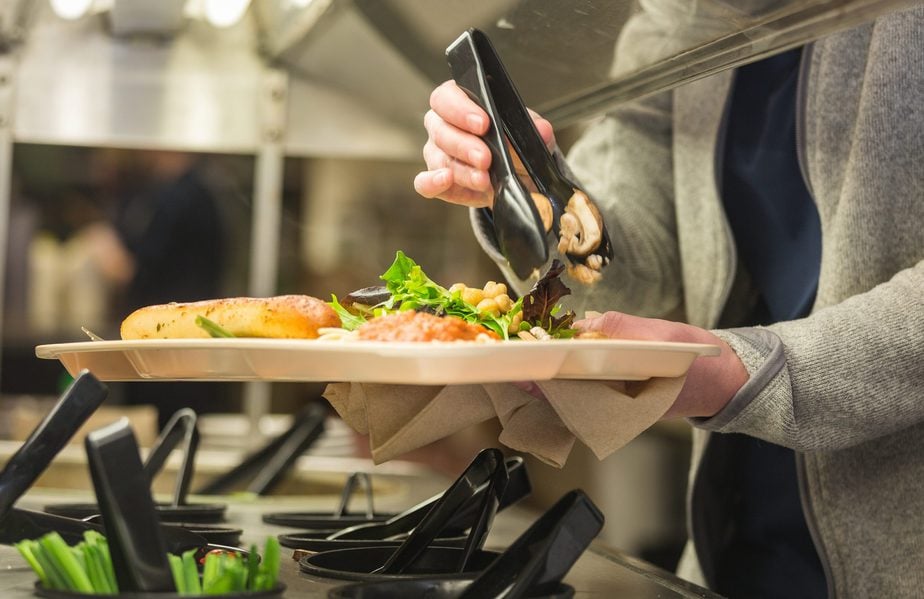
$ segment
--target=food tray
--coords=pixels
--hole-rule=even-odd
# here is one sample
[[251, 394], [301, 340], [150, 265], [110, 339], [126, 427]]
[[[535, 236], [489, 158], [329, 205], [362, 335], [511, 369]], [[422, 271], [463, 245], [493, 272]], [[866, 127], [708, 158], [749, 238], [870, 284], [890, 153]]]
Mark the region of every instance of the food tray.
[[697, 356], [717, 356], [720, 348], [714, 345], [627, 340], [570, 340], [478, 342], [407, 342], [288, 340], [243, 338], [205, 339], [158, 339], [131, 341], [95, 341], [42, 345], [35, 348], [38, 358], [58, 359], [73, 376], [85, 368], [104, 381], [168, 380], [233, 381], [247, 380], [442, 385], [560, 379], [643, 380], [654, 377], [673, 377], [683, 375]]

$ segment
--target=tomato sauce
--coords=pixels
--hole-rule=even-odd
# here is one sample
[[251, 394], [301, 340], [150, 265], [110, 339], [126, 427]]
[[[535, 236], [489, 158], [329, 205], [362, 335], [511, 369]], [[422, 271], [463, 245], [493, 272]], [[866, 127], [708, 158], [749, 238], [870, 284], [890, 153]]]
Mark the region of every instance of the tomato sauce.
[[358, 328], [358, 337], [362, 340], [418, 342], [443, 341], [474, 341], [480, 338], [500, 339], [495, 333], [479, 325], [469, 323], [455, 316], [437, 316], [427, 313], [410, 310], [372, 319]]

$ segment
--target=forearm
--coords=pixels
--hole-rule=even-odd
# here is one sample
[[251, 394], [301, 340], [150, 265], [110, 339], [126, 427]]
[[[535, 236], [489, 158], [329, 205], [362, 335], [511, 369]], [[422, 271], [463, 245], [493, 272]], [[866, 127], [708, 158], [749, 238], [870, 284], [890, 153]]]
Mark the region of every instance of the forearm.
[[746, 329], [716, 332], [732, 346], [750, 373], [749, 381], [722, 411], [712, 418], [693, 422], [712, 431], [745, 433], [800, 450], [830, 450], [851, 446], [896, 431], [924, 420], [924, 271], [923, 262], [896, 275], [891, 281], [800, 320], [781, 323], [762, 329]]

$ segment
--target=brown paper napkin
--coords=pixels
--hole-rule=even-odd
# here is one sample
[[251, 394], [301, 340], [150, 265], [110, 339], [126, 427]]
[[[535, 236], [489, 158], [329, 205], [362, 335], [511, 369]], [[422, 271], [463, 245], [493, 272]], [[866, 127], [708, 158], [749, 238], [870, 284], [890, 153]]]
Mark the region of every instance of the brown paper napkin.
[[576, 439], [585, 444], [601, 459], [619, 449], [653, 424], [665, 413], [681, 390], [685, 377], [677, 377], [635, 382], [612, 382], [556, 380], [537, 382], [546, 398], [538, 398], [512, 385], [504, 384], [437, 386], [389, 385], [339, 383], [327, 385], [324, 396], [345, 421], [358, 432], [369, 435], [373, 461], [382, 463], [480, 422], [497, 417], [502, 426], [499, 442], [515, 450], [529, 453], [558, 468], [564, 465]]

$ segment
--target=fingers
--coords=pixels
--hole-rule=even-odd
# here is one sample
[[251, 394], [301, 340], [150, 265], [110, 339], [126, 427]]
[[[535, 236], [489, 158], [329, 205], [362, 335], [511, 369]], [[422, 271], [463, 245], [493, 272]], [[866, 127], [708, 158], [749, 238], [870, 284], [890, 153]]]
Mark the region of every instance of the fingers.
[[542, 138], [546, 146], [551, 150], [555, 145], [554, 129], [551, 123], [540, 115], [531, 109], [527, 109], [532, 118], [537, 130]]
[[[424, 117], [424, 125], [429, 137], [423, 149], [423, 156], [428, 169], [416, 176], [414, 182], [415, 190], [422, 196], [474, 207], [492, 206], [493, 193], [488, 172], [491, 162], [491, 152], [481, 137], [489, 127], [489, 117], [466, 93], [450, 80], [437, 87], [431, 94], [430, 103], [431, 108]], [[550, 123], [534, 112], [530, 111], [539, 132], [548, 147], [553, 147], [555, 142], [553, 129]]]
[[438, 198], [447, 202], [476, 208], [485, 207], [490, 207], [492, 203], [492, 193], [480, 192], [458, 185], [454, 184], [453, 170], [449, 168], [436, 169], [438, 170], [420, 172], [414, 179], [414, 188], [422, 196], [428, 198]]
[[483, 195], [491, 190], [490, 177], [486, 169], [473, 166], [466, 162], [455, 158], [444, 151], [436, 141], [430, 138], [424, 146], [423, 155], [429, 170], [448, 168], [453, 172], [453, 182], [457, 185], [468, 188]]
[[454, 81], [450, 80], [440, 85], [431, 93], [430, 104], [432, 110], [448, 123], [475, 136], [480, 136], [487, 132], [489, 121], [488, 116]]
[[701, 330], [686, 324], [670, 321], [636, 316], [613, 311], [610, 311], [597, 316], [583, 319], [575, 322], [574, 327], [580, 330], [601, 332], [611, 338], [653, 341], [697, 342], [699, 338]]
[[448, 81], [435, 89], [431, 96], [431, 110], [425, 115], [424, 126], [428, 133], [428, 140], [423, 149], [423, 156], [428, 170], [417, 175], [414, 182], [415, 190], [421, 195], [428, 198], [439, 198], [449, 202], [475, 207], [491, 206], [493, 196], [488, 171], [491, 159], [489, 148], [480, 137], [488, 128], [488, 116], [452, 81]]

